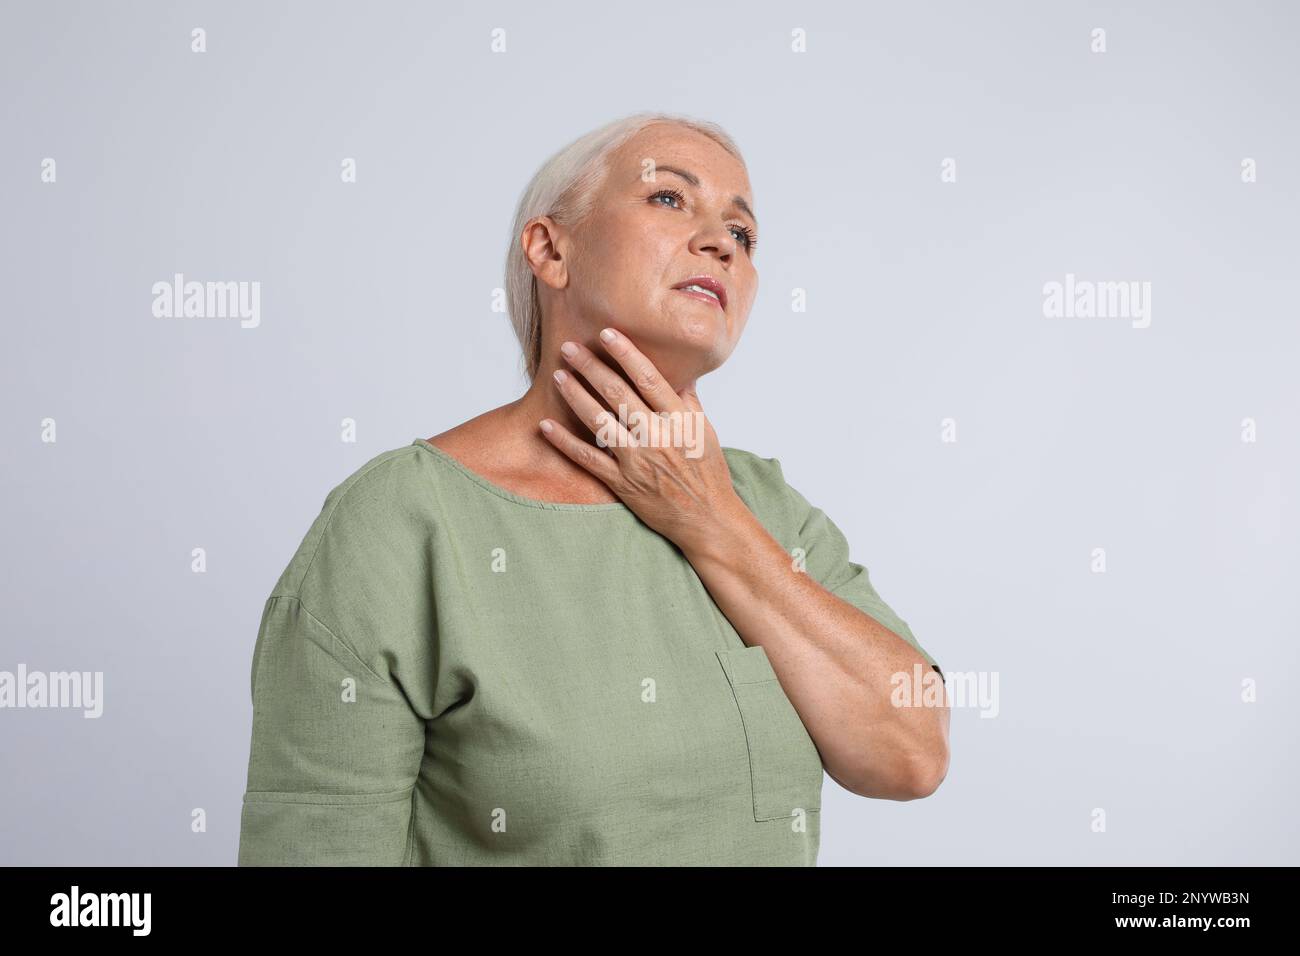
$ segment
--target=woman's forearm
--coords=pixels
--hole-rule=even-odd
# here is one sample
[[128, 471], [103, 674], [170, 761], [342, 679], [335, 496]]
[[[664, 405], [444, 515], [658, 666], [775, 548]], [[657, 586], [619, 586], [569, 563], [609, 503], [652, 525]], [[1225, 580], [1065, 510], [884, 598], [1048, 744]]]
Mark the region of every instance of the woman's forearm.
[[783, 687], [820, 752], [826, 772], [842, 786], [862, 796], [904, 800], [927, 796], [937, 788], [947, 772], [949, 713], [945, 695], [941, 706], [895, 706], [892, 701], [895, 674], [913, 675], [916, 664], [928, 675], [931, 666], [911, 645], [858, 608], [832, 594], [798, 565], [738, 497], [717, 512], [708, 534], [694, 536], [683, 552], [718, 606], [748, 645], [762, 645]]

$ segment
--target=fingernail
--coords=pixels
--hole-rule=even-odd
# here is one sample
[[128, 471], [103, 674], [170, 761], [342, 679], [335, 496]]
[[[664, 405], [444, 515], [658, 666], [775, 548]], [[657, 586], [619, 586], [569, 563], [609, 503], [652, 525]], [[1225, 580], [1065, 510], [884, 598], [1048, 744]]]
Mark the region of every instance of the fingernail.
[[550, 420], [546, 419], [540, 420], [540, 427], [542, 431], [549, 434], [552, 431], [553, 425]]
[[561, 345], [560, 349], [562, 353], [569, 357], [572, 357], [578, 353], [578, 348], [573, 342], [566, 342]]
[[614, 341], [616, 337], [616, 333], [611, 328], [603, 329], [600, 334], [601, 339], [608, 343]]
[[562, 369], [556, 369], [553, 374], [557, 383], [562, 384], [567, 380], [567, 375]]

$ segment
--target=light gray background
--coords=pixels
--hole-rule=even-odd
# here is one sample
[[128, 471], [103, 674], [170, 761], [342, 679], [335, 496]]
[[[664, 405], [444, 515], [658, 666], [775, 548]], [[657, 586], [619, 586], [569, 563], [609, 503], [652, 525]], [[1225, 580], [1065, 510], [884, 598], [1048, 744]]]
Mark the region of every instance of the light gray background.
[[[449, 4], [5, 3], [0, 38], [0, 240], [4, 272], [2, 669], [104, 671], [105, 714], [0, 709], [0, 862], [30, 864], [233, 864], [250, 731], [249, 667], [262, 603], [332, 488], [369, 458], [516, 398], [523, 384], [507, 319], [491, 310], [515, 199], [543, 159], [584, 131], [638, 109], [663, 109], [721, 121], [746, 152], [760, 223], [760, 292], [740, 348], [700, 389], [723, 443], [781, 459], [788, 479], [844, 528], [859, 563], [945, 669], [999, 674], [1000, 716], [953, 710], [951, 772], [934, 797], [905, 804], [856, 798], [826, 779], [821, 864], [1297, 864], [1297, 513], [1298, 203], [1297, 14], [1292, 4]], [[153, 318], [151, 285], [179, 271], [191, 279], [261, 281], [262, 323]], [[1044, 318], [1042, 285], [1065, 277], [1152, 282], [1152, 321]], [[58, 420], [58, 444], [40, 442], [44, 417]], [[342, 158], [357, 158], [358, 182], [340, 182]], [[207, 29], [207, 53], [190, 52], [192, 27]], [[40, 182], [42, 158], [57, 159], [57, 184]], [[1092, 28], [1107, 30], [1107, 53], [1089, 52]], [[1241, 183], [1242, 158], [1258, 161], [1258, 183]], [[957, 159], [958, 182], [940, 182], [942, 158]], [[1092, 548], [1106, 548], [1107, 574], [1090, 572]], [[192, 548], [207, 549], [207, 573], [190, 572]], [[338, 437], [344, 417], [359, 422], [355, 445]], [[1241, 702], [1242, 679], [1258, 681], [1258, 703]], [[808, 30], [807, 53], [790, 52], [793, 29]], [[507, 53], [489, 52], [492, 29], [506, 30]], [[792, 289], [807, 289], [808, 312], [791, 312]], [[942, 419], [956, 419], [958, 442], [940, 442]], [[1106, 810], [1107, 832], [1090, 832], [1092, 808]], [[1258, 421], [1258, 442], [1240, 441], [1245, 417]], [[207, 811], [207, 832], [190, 832], [193, 808]]]

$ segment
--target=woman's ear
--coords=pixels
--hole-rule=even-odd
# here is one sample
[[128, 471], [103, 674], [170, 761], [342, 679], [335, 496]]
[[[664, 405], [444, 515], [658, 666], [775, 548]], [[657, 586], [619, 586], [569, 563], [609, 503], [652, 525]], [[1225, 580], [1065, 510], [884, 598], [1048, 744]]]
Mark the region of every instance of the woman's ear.
[[556, 289], [564, 288], [567, 283], [567, 266], [563, 248], [567, 240], [557, 223], [547, 215], [528, 221], [520, 240], [524, 256], [538, 281]]

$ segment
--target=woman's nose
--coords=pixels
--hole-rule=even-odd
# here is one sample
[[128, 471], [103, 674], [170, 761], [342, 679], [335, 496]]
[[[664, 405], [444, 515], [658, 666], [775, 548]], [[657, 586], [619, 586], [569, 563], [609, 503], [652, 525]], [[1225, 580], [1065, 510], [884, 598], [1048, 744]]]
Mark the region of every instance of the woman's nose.
[[693, 240], [694, 251], [702, 254], [711, 252], [724, 259], [729, 259], [734, 255], [737, 242], [726, 227], [722, 227], [715, 229], [702, 230], [696, 234]]

